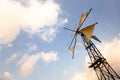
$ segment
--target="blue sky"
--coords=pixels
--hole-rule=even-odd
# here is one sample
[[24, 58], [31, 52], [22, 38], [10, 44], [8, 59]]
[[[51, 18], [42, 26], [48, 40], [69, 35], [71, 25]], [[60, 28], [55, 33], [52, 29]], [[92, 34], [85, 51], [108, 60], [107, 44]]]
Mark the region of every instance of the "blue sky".
[[[72, 29], [78, 24], [81, 13], [85, 13], [86, 12], [91, 8], [93, 9], [92, 10], [86, 21], [83, 25], [82, 28], [95, 22], [99, 22], [98, 23], [95, 28], [94, 33], [94, 34], [101, 39], [103, 43], [100, 45], [100, 43], [94, 41], [98, 47], [100, 47], [100, 50], [103, 50], [101, 47], [105, 48], [104, 49], [103, 53], [105, 52], [107, 58], [107, 54], [111, 54], [107, 51], [113, 47], [117, 48], [110, 52], [115, 52], [117, 56], [120, 55], [118, 52], [119, 52], [120, 42], [120, 18], [119, 16], [120, 12], [119, 5], [120, 1], [118, 0], [1, 0], [0, 3], [0, 63], [1, 61], [0, 68], [0, 80], [34, 80], [32, 79], [39, 80], [77, 80], [81, 78], [82, 79], [87, 80], [83, 77], [89, 73], [86, 69], [87, 68], [86, 63], [86, 59], [87, 53], [79, 39], [77, 45], [77, 47], [75, 53], [75, 59], [72, 59], [71, 54], [71, 53], [68, 49], [73, 34], [69, 31], [63, 29], [63, 27], [67, 27]], [[110, 58], [107, 59], [111, 59], [111, 64], [115, 62], [119, 64], [118, 60], [113, 60]], [[111, 47], [106, 47], [107, 44], [107, 46], [111, 45]], [[115, 58], [119, 60], [119, 57]]]

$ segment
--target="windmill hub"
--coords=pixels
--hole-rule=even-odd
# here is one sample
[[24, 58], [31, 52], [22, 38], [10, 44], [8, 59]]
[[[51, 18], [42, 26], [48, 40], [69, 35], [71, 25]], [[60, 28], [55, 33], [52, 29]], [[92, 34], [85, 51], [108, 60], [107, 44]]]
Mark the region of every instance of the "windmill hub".
[[81, 35], [81, 36], [85, 36], [82, 32]]

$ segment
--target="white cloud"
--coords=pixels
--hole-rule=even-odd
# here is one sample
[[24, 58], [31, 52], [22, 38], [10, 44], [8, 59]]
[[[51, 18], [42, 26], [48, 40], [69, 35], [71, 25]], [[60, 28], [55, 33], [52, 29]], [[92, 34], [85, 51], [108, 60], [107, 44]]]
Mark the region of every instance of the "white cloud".
[[19, 62], [18, 64], [20, 65], [20, 70], [19, 71], [21, 76], [27, 76], [31, 73], [34, 66], [40, 58], [39, 54], [34, 55], [30, 56], [26, 54], [24, 55], [23, 56]]
[[120, 33], [118, 35], [120, 38]]
[[110, 65], [115, 69], [116, 72], [117, 70], [120, 76], [120, 71], [119, 66], [120, 68], [120, 61], [119, 63], [120, 59], [120, 39], [118, 38], [114, 38], [112, 42], [105, 42], [101, 44], [98, 46], [101, 52], [107, 60]]
[[12, 75], [8, 72], [4, 72], [4, 74], [3, 74], [6, 78], [10, 78], [11, 76]]
[[[48, 27], [46, 28], [41, 29], [40, 33], [38, 35], [45, 41], [47, 41], [49, 42], [53, 40], [56, 35], [56, 29]], [[49, 31], [48, 32], [48, 30], [49, 30]], [[49, 40], [50, 41], [48, 41], [48, 40]]]
[[[17, 37], [20, 33], [20, 29], [22, 29], [30, 34], [36, 34], [36, 33], [40, 35], [40, 38], [44, 40], [44, 41], [48, 41], [53, 39], [55, 37], [56, 33], [55, 27], [59, 22], [60, 24], [59, 15], [60, 15], [62, 11], [60, 5], [53, 0], [45, 0], [44, 2], [41, 0], [23, 0], [25, 1], [19, 0], [0, 0], [0, 44], [7, 44], [11, 42], [17, 38]], [[28, 6], [24, 6], [19, 3], [25, 4]], [[62, 22], [66, 22], [66, 19], [65, 21]]]
[[79, 72], [75, 73], [71, 79], [69, 80], [97, 80], [96, 74], [92, 71], [88, 71], [84, 72]]
[[66, 70], [65, 69], [63, 73], [65, 77], [68, 75], [68, 71]]
[[6, 46], [11, 47], [15, 46], [14, 45], [10, 43]]
[[[102, 44], [98, 45], [98, 49], [100, 49], [100, 51], [107, 60], [110, 65], [112, 66], [115, 71], [117, 71], [117, 72], [120, 76], [120, 71], [119, 66], [120, 68], [120, 61], [119, 63], [120, 59], [120, 39], [116, 38], [113, 38], [115, 39], [111, 42], [103, 42]], [[70, 78], [72, 79], [70, 80], [96, 80], [97, 78], [95, 73], [94, 70], [88, 68], [89, 64], [88, 66], [88, 60], [90, 62], [88, 55], [86, 58], [86, 63], [85, 61], [86, 65], [86, 69], [87, 67], [86, 71], [82, 72], [78, 72]]]
[[62, 26], [68, 22], [68, 18], [62, 18], [58, 21], [60, 22], [56, 25], [61, 26]]
[[2, 46], [0, 46], [0, 50], [2, 50]]
[[18, 55], [19, 54], [14, 54], [12, 55], [8, 58], [7, 59], [5, 62], [7, 64], [17, 59]]
[[29, 46], [28, 53], [32, 51], [36, 51], [38, 47], [36, 44], [28, 43], [27, 44], [28, 48]]
[[51, 52], [53, 51], [46, 53], [43, 52], [40, 54], [42, 59], [44, 59], [42, 60], [48, 63], [52, 61], [54, 61], [58, 60], [57, 53], [55, 52]]
[[4, 73], [0, 76], [0, 80], [15, 80], [13, 77], [13, 76], [10, 72], [7, 71], [3, 72]]
[[5, 0], [0, 0], [0, 14], [1, 12], [0, 17], [0, 44], [5, 44], [9, 42], [12, 42], [16, 37], [19, 33], [19, 26], [18, 28], [19, 21], [17, 12], [15, 12], [15, 10], [19, 11], [16, 9], [15, 8], [9, 1]]
[[21, 76], [26, 76], [30, 75], [34, 67], [39, 60], [42, 59], [44, 62], [49, 63], [52, 61], [56, 61], [57, 59], [57, 53], [55, 52], [46, 52], [48, 53], [40, 52], [42, 53], [33, 54], [35, 55], [30, 55], [26, 54], [22, 56], [22, 57], [18, 63], [19, 68], [19, 72]]
[[66, 18], [63, 20], [62, 20], [60, 25], [63, 24], [67, 23], [68, 21], [68, 19]]

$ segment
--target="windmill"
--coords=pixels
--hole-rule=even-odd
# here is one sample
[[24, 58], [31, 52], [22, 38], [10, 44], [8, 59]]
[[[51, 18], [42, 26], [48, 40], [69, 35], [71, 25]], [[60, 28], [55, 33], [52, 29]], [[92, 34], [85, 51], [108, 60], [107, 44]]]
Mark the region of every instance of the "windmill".
[[96, 73], [98, 80], [119, 80], [120, 78], [120, 77], [115, 71], [108, 63], [107, 61], [100, 52], [91, 40], [91, 38], [99, 42], [101, 42], [96, 36], [92, 34], [94, 30], [94, 28], [97, 23], [96, 21], [95, 23], [90, 25], [86, 27], [81, 29], [81, 27], [84, 22], [90, 13], [92, 9], [91, 8], [88, 12], [81, 15], [77, 29], [74, 29], [74, 30], [64, 27], [64, 28], [68, 30], [73, 31], [74, 35], [69, 47], [70, 51], [71, 49], [72, 54], [72, 58], [74, 58], [74, 54], [77, 41], [77, 37], [80, 36], [82, 39], [84, 46], [88, 53], [91, 63], [89, 67], [90, 68], [94, 69], [95, 73]]

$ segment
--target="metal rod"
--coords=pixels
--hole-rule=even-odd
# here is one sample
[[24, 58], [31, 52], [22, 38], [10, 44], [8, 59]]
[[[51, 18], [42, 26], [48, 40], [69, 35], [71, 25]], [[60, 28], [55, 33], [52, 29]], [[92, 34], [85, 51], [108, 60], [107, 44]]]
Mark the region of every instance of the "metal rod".
[[64, 27], [64, 29], [75, 32], [77, 31]]

